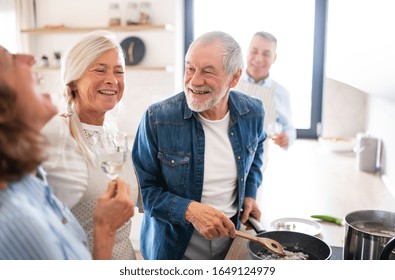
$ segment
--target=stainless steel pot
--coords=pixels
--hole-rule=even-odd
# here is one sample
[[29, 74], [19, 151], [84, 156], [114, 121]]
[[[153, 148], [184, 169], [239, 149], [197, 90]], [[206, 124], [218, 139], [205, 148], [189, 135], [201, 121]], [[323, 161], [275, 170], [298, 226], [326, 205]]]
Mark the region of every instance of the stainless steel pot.
[[343, 254], [343, 258], [346, 260], [367, 260], [390, 259], [395, 259], [395, 213], [377, 210], [362, 210], [349, 213], [345, 218], [345, 240]]

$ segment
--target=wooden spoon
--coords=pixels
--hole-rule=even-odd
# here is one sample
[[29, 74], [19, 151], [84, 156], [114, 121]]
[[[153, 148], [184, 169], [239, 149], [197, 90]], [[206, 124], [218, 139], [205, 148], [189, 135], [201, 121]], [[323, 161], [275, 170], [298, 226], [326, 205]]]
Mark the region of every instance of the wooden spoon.
[[282, 245], [278, 242], [272, 239], [268, 238], [264, 238], [255, 236], [251, 234], [237, 230], [236, 231], [236, 235], [249, 240], [254, 241], [260, 244], [272, 252], [273, 252], [280, 255], [285, 255], [284, 249]]

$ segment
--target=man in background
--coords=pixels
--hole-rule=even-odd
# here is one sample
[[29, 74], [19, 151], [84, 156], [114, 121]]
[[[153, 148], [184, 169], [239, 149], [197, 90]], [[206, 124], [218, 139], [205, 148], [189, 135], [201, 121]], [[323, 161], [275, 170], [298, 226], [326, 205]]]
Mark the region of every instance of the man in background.
[[[247, 58], [247, 67], [241, 78], [241, 81], [252, 83], [259, 85], [266, 89], [268, 92], [272, 91], [274, 95], [275, 117], [275, 123], [268, 124], [267, 131], [270, 138], [279, 146], [284, 149], [287, 149], [293, 143], [296, 138], [296, 130], [293, 125], [292, 120], [292, 116], [290, 104], [289, 91], [270, 77], [270, 68], [275, 61], [277, 56], [276, 50], [277, 46], [277, 39], [270, 33], [261, 31], [254, 34], [249, 47]], [[248, 91], [244, 93], [250, 94]]]

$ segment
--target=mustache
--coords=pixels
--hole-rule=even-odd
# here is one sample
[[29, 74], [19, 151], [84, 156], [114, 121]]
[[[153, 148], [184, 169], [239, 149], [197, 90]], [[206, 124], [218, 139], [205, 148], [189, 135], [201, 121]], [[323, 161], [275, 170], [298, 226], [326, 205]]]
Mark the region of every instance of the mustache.
[[211, 93], [212, 91], [212, 89], [210, 87], [206, 86], [195, 87], [190, 84], [188, 84], [187, 87], [191, 90], [195, 92], [207, 92]]

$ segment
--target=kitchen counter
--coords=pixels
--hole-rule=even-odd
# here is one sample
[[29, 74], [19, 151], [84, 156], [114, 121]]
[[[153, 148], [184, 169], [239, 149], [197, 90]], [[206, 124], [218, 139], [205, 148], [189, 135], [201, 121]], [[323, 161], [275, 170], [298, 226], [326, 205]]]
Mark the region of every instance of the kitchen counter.
[[[263, 182], [258, 194], [257, 201], [262, 212], [261, 223], [266, 230], [271, 230], [270, 223], [275, 219], [287, 217], [310, 219], [311, 215], [318, 214], [335, 216], [343, 218], [350, 212], [369, 209], [395, 212], [395, 199], [382, 181], [379, 175], [359, 171], [356, 167], [356, 158], [354, 152], [338, 153], [329, 151], [316, 140], [297, 140], [289, 150], [285, 151], [271, 144], [269, 148], [269, 161], [263, 176]], [[320, 221], [323, 228], [321, 233], [316, 235], [330, 246], [343, 247], [345, 227], [336, 224]], [[227, 259], [248, 259], [247, 241], [236, 236], [226, 258]], [[248, 232], [256, 234], [253, 230]]]

